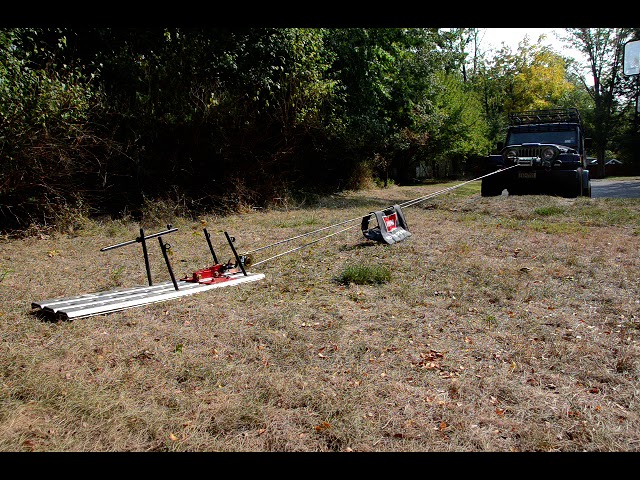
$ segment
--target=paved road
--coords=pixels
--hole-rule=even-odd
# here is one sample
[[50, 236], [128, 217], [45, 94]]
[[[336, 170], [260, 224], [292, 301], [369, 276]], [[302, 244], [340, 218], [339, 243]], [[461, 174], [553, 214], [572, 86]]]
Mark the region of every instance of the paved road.
[[592, 198], [640, 198], [640, 177], [629, 177], [631, 178], [627, 180], [591, 179], [592, 188]]

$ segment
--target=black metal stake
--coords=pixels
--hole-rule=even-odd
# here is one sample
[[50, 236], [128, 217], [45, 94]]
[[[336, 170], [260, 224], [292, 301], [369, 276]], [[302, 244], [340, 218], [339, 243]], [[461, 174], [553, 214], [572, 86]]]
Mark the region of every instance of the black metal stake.
[[219, 262], [217, 258], [210, 239], [210, 235], [206, 228], [203, 229], [211, 254], [212, 254], [215, 264], [216, 266]]
[[240, 267], [245, 277], [246, 276], [247, 276], [244, 266], [239, 257], [237, 253], [235, 248], [234, 248], [232, 240], [226, 231], [225, 230], [225, 235], [228, 241], [234, 255], [236, 259], [237, 263]]
[[142, 227], [140, 229], [140, 241], [142, 244], [143, 253], [144, 257], [149, 286], [152, 286], [152, 281], [149, 262], [148, 253], [146, 245], [144, 231]]
[[168, 257], [167, 250], [170, 246], [165, 245], [160, 236], [158, 238], [161, 249], [168, 269], [169, 273], [175, 289], [176, 291], [179, 290], [178, 284], [177, 283]]

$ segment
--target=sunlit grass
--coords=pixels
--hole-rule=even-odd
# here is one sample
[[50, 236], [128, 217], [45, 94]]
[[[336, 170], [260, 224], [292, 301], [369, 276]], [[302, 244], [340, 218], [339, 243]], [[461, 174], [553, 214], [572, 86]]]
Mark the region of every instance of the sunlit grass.
[[589, 231], [589, 227], [575, 221], [553, 222], [547, 222], [535, 219], [526, 223], [526, 227], [532, 230], [543, 232], [550, 234], [573, 234], [580, 233], [584, 234]]
[[[250, 250], [354, 217], [356, 228], [250, 267], [251, 273], [265, 273], [263, 280], [70, 322], [44, 321], [28, 313], [30, 301], [147, 284], [141, 250], [134, 246], [100, 254], [98, 247], [135, 238], [140, 226], [133, 222], [95, 224], [87, 237], [64, 233], [20, 239], [0, 239], [0, 336], [6, 339], [0, 368], [6, 400], [0, 410], [0, 451], [345, 451], [630, 451], [638, 446], [630, 403], [637, 391], [638, 293], [638, 202], [532, 196], [442, 195], [405, 212], [412, 236], [393, 246], [369, 241], [358, 231], [359, 215], [460, 183], [448, 182], [347, 193], [322, 200], [322, 208], [299, 207], [174, 221], [179, 230], [168, 237], [174, 247], [173, 266], [178, 276], [211, 264], [211, 257], [201, 232], [205, 223], [222, 262], [232, 256], [223, 232], [234, 233], [239, 250]], [[169, 280], [156, 242], [148, 242], [153, 280]], [[253, 252], [256, 263], [298, 245], [296, 241]]]
[[480, 181], [466, 183], [462, 182], [456, 182], [449, 184], [442, 184], [443, 189], [452, 189], [447, 192], [450, 195], [457, 197], [468, 197], [480, 193]]
[[633, 211], [624, 207], [614, 206], [612, 204], [611, 208], [595, 207], [590, 207], [586, 208], [582, 211], [576, 213], [580, 215], [584, 219], [604, 225], [623, 225], [636, 226], [640, 225], [640, 217], [637, 211]]
[[388, 282], [391, 278], [391, 273], [386, 267], [380, 266], [354, 265], [346, 267], [338, 277], [337, 279], [338, 283], [347, 284], [352, 283], [360, 285], [370, 284], [368, 285], [382, 284]]
[[303, 226], [314, 226], [320, 223], [313, 215], [309, 217], [295, 218], [289, 219], [285, 221], [277, 221], [274, 225], [279, 228], [295, 228]]

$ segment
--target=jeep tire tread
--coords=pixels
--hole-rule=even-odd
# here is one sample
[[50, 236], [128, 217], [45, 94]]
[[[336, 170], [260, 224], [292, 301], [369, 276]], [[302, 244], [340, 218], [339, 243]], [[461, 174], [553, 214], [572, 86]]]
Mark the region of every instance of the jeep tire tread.
[[481, 196], [484, 197], [497, 196], [501, 195], [503, 189], [500, 185], [493, 181], [485, 179], [481, 180]]

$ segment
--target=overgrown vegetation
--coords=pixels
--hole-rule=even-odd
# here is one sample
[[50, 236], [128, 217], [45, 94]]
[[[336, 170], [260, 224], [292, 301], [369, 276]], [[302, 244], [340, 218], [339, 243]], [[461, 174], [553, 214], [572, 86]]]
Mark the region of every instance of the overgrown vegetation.
[[501, 138], [508, 111], [544, 107], [579, 107], [594, 137], [598, 157], [611, 151], [627, 165], [637, 166], [637, 125], [633, 121], [634, 85], [617, 74], [622, 42], [636, 33], [630, 29], [567, 29], [568, 38], [585, 51], [599, 53], [589, 71], [603, 73], [589, 90], [569, 60], [541, 45], [524, 42], [515, 53], [505, 49], [492, 55], [478, 47], [478, 29], [398, 28], [66, 28], [0, 28], [0, 231], [7, 233], [79, 229], [77, 222], [64, 223], [62, 219], [105, 216], [139, 220], [150, 205], [169, 204], [176, 215], [194, 217], [208, 213], [224, 214], [297, 202], [299, 198], [379, 185], [407, 185], [417, 179], [471, 178], [476, 174], [478, 159], [489, 153]]
[[[140, 224], [130, 220], [88, 220], [72, 232], [39, 233], [26, 238], [0, 237], [0, 451], [150, 451], [441, 452], [460, 451], [531, 452], [638, 451], [640, 423], [637, 395], [640, 372], [640, 258], [640, 204], [637, 199], [561, 198], [542, 196], [480, 197], [476, 181], [465, 195], [443, 194], [403, 210], [412, 236], [392, 246], [370, 242], [356, 228], [249, 269], [266, 275], [259, 282], [205, 292], [190, 297], [67, 322], [55, 322], [32, 314], [29, 302], [145, 284], [145, 269], [139, 244], [101, 253], [99, 248], [137, 237]], [[206, 225], [220, 257], [230, 253], [221, 232], [234, 234], [239, 251], [256, 248], [397, 203], [442, 190], [451, 183], [346, 192], [318, 199], [315, 204], [173, 220], [178, 231], [167, 236], [177, 277], [212, 263], [201, 228]], [[381, 284], [338, 283], [334, 280], [357, 266], [384, 267], [392, 274]], [[149, 248], [153, 279], [169, 279], [158, 248]], [[166, 219], [145, 223], [150, 232], [166, 227]], [[277, 252], [262, 251], [255, 254], [258, 262]]]

